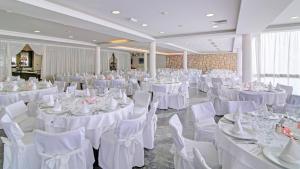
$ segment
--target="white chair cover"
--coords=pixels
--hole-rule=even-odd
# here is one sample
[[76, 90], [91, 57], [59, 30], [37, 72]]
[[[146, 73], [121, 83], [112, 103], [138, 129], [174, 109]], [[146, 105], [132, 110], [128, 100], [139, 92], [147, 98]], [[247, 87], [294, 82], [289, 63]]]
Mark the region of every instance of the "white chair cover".
[[287, 100], [289, 100], [293, 92], [293, 87], [291, 86], [284, 85], [277, 83], [276, 88], [277, 89], [281, 89], [285, 90], [285, 91], [287, 95]]
[[16, 93], [14, 94], [4, 95], [0, 95], [0, 107], [4, 107], [12, 103], [14, 103], [20, 100], [19, 97], [20, 96]]
[[12, 121], [8, 115], [4, 115], [1, 119], [1, 124], [7, 137], [8, 138], [1, 137], [1, 139], [4, 144], [3, 166], [3, 169], [22, 169], [26, 168], [35, 169], [40, 169], [40, 160], [33, 144], [32, 143], [32, 139], [31, 134], [24, 134], [24, 133], [18, 125], [18, 124]]
[[156, 100], [151, 103], [151, 108], [147, 116], [146, 124], [144, 129], [143, 134], [144, 147], [148, 149], [153, 149], [154, 147], [154, 140], [155, 134], [157, 127], [157, 115], [155, 114], [157, 110], [158, 105], [158, 101]]
[[74, 130], [63, 133], [49, 133], [39, 130], [35, 131], [35, 135], [34, 140], [37, 150], [42, 160], [41, 169], [93, 169], [94, 157], [91, 144], [85, 137], [85, 128], [80, 128], [75, 130]]
[[196, 163], [194, 161], [195, 157], [194, 156], [194, 149], [196, 149], [200, 152], [207, 163], [209, 167], [210, 166], [215, 169], [220, 168], [220, 166], [218, 162], [218, 155], [216, 150], [213, 144], [208, 142], [198, 142], [187, 139], [182, 136], [182, 125], [177, 115], [173, 115], [169, 121], [171, 132], [175, 147], [172, 148], [176, 150], [172, 153], [174, 153], [174, 163], [175, 169], [199, 169], [200, 166]]
[[139, 91], [135, 92], [135, 93], [133, 97], [134, 103], [134, 114], [140, 114], [147, 113], [148, 111], [149, 106], [151, 99], [151, 94], [148, 92], [142, 91]]
[[201, 103], [191, 106], [191, 107], [193, 114], [195, 131], [194, 129], [194, 139], [200, 141], [205, 141], [214, 142], [215, 140], [215, 134], [217, 125], [215, 121], [214, 122], [214, 117], [216, 113], [214, 109], [213, 104], [210, 102], [203, 102], [205, 103]]
[[200, 150], [198, 150], [194, 148], [193, 151], [194, 158], [193, 162], [194, 160], [194, 165], [198, 167], [198, 169], [211, 169], [207, 164], [205, 160], [199, 151]]
[[296, 105], [300, 105], [300, 96], [298, 95], [292, 95], [288, 102], [288, 104]]
[[168, 109], [169, 105], [169, 99], [167, 91], [167, 88], [163, 86], [159, 85], [152, 85], [153, 97], [155, 99], [159, 100], [159, 103], [158, 108], [161, 109]]
[[100, 145], [99, 154], [99, 164], [102, 168], [107, 169], [132, 169], [135, 165], [140, 167], [144, 165], [144, 153], [143, 136], [142, 134], [146, 119], [146, 114], [142, 114], [141, 116], [135, 119], [126, 120], [122, 120], [115, 131], [110, 131], [103, 134]]
[[168, 99], [168, 107], [174, 109], [178, 110], [186, 108], [188, 105], [187, 101], [188, 93], [188, 88], [187, 84], [182, 84], [179, 89], [178, 93], [174, 94], [169, 94]]
[[23, 101], [19, 101], [17, 102], [12, 104], [5, 107], [5, 111], [8, 115], [14, 122], [18, 123], [22, 129], [23, 131], [27, 132], [31, 132], [36, 126], [36, 119], [33, 117], [29, 117], [27, 113], [28, 110], [24, 102]]
[[34, 101], [29, 102], [27, 105], [27, 110], [28, 108], [27, 113], [27, 114], [32, 117], [37, 117], [40, 112], [40, 109], [38, 103]]
[[251, 112], [258, 110], [257, 106], [256, 105], [253, 101], [228, 101], [224, 104], [226, 104], [226, 113], [234, 113], [238, 112], [242, 113]]

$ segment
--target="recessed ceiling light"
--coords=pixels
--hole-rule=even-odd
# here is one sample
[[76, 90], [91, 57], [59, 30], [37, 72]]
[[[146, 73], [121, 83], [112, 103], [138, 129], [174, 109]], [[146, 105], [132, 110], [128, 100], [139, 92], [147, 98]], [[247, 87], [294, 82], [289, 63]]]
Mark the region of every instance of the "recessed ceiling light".
[[129, 20], [133, 22], [137, 22], [139, 21], [135, 18], [130, 18]]
[[33, 31], [36, 33], [40, 33], [40, 31], [38, 30]]
[[163, 11], [162, 10], [161, 15], [167, 15], [169, 13], [167, 11]]
[[73, 38], [72, 34], [71, 36], [70, 34], [69, 38]]
[[210, 13], [205, 15], [208, 17], [211, 17], [215, 15], [212, 13]]
[[158, 33], [163, 34], [166, 33], [162, 31]]
[[183, 27], [183, 25], [178, 25], [178, 27]]
[[213, 25], [212, 28], [218, 28], [220, 26], [216, 25]]
[[98, 40], [93, 40], [91, 41], [96, 42]]
[[110, 13], [117, 15], [120, 14], [120, 11], [115, 10]]
[[142, 24], [143, 27], [147, 27], [149, 25], [146, 24]]
[[294, 17], [290, 17], [290, 19], [298, 19], [300, 17], [298, 16], [292, 16]]

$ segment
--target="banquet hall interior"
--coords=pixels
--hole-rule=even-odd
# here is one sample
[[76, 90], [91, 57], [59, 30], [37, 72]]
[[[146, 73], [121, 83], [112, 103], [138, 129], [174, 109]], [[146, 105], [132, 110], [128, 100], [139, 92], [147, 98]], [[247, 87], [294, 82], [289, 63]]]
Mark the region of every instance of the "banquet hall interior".
[[0, 165], [5, 169], [255, 169], [300, 169], [300, 67], [300, 0], [0, 0]]

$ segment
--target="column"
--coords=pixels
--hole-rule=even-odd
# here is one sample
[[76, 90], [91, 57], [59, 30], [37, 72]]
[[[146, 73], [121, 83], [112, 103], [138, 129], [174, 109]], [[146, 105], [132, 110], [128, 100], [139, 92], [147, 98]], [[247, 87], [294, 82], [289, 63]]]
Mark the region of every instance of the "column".
[[242, 76], [242, 50], [243, 49], [239, 48], [237, 50], [237, 64], [236, 62], [237, 66], [237, 73], [241, 78]]
[[253, 81], [252, 80], [252, 54], [251, 39], [251, 35], [249, 34], [245, 34], [243, 35], [242, 36], [242, 80], [244, 83]]
[[144, 72], [147, 72], [147, 67], [148, 63], [147, 56], [147, 52], [145, 52], [144, 55]]
[[187, 52], [185, 49], [183, 56], [183, 69], [186, 70], [187, 70]]
[[150, 48], [150, 73], [153, 78], [157, 77], [156, 76], [156, 43], [154, 40], [152, 43], [151, 41]]
[[95, 65], [95, 74], [98, 75], [96, 74], [101, 74], [101, 56], [100, 58], [101, 54], [101, 50], [100, 46], [97, 46], [96, 49]]

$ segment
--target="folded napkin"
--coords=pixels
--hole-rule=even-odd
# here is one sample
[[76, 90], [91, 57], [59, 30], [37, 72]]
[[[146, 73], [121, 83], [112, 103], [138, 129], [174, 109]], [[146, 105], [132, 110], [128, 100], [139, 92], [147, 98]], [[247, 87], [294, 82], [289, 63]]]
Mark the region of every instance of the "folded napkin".
[[122, 90], [120, 89], [119, 89], [117, 94], [117, 98], [122, 98], [123, 96]]
[[111, 109], [112, 110], [116, 109], [116, 108], [118, 104], [118, 103], [115, 99], [111, 97], [109, 100], [108, 105], [107, 103], [107, 108]]
[[122, 103], [127, 103], [127, 96], [125, 92], [123, 92], [122, 99]]
[[244, 135], [244, 131], [241, 123], [241, 120], [240, 107], [236, 113], [235, 113], [233, 117], [234, 117], [234, 123], [235, 121], [233, 128], [232, 127], [232, 131], [234, 134], [243, 135]]
[[31, 89], [34, 90], [38, 89], [37, 88], [37, 86], [35, 82], [34, 81], [31, 85]]
[[84, 96], [88, 97], [92, 94], [90, 94], [90, 91], [87, 87], [84, 91]]
[[7, 88], [8, 91], [13, 91], [13, 92], [18, 90], [18, 88], [19, 88], [17, 84], [13, 83], [7, 86]]
[[300, 165], [300, 143], [292, 139], [290, 139], [288, 143], [283, 150], [279, 156], [280, 159], [287, 162], [296, 164]]
[[268, 91], [272, 91], [273, 87], [271, 82], [269, 82], [268, 87]]
[[54, 106], [52, 110], [58, 112], [62, 111], [62, 106], [60, 102], [58, 100], [57, 98], [54, 104]]
[[83, 104], [80, 110], [80, 112], [86, 114], [90, 112], [88, 111], [90, 111], [88, 106], [86, 102], [83, 102]]

